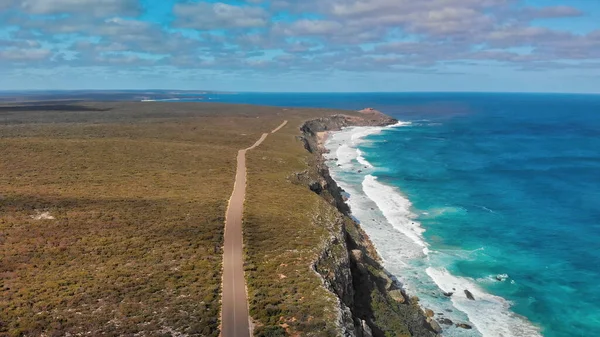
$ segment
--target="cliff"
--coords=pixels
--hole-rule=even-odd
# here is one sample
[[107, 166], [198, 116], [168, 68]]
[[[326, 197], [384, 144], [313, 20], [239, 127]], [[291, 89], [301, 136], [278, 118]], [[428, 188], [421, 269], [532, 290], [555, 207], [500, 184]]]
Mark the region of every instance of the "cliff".
[[337, 296], [339, 304], [338, 324], [342, 335], [359, 337], [408, 336], [436, 337], [441, 330], [437, 322], [426, 316], [418, 304], [418, 299], [409, 297], [394, 278], [380, 263], [380, 259], [368, 237], [354, 220], [350, 216], [350, 209], [343, 199], [342, 190], [331, 177], [322, 155], [326, 151], [321, 143], [323, 132], [340, 130], [344, 127], [353, 126], [385, 126], [394, 124], [398, 121], [372, 109], [365, 109], [358, 115], [339, 115], [307, 121], [301, 128], [303, 141], [306, 149], [314, 155], [315, 172], [304, 172], [298, 175], [299, 180], [337, 208], [337, 224], [320, 256], [312, 267], [321, 277], [326, 288]]

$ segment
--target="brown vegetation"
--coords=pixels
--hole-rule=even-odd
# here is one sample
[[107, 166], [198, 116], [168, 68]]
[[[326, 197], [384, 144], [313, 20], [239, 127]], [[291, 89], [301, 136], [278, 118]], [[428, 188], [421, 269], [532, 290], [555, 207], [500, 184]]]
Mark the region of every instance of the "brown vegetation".
[[[336, 324], [337, 312], [333, 309], [337, 304], [335, 296], [324, 288], [319, 277], [311, 268], [323, 247], [324, 242], [329, 236], [336, 210], [303, 184], [293, 184], [294, 173], [307, 170], [312, 157], [304, 148], [297, 136], [302, 119], [297, 117], [284, 128], [268, 138], [261, 146], [248, 154], [248, 186], [244, 226], [244, 234], [247, 250], [246, 276], [249, 288], [250, 311], [258, 326], [257, 336], [293, 334], [321, 336], [336, 336], [338, 332]], [[286, 329], [277, 330], [278, 326]]]
[[[244, 226], [247, 278], [251, 316], [256, 324], [255, 336], [305, 335], [310, 336], [337, 336], [338, 297], [326, 289], [313, 266], [334, 233], [341, 233], [343, 218], [335, 207], [309, 189], [296, 173], [317, 179], [316, 156], [306, 151], [298, 130], [303, 121], [336, 113], [330, 110], [269, 108], [252, 106], [193, 103], [150, 103], [81, 103], [58, 106], [0, 106], [0, 308], [0, 336], [126, 335], [133, 336], [217, 336], [219, 332], [220, 291], [224, 216], [234, 180], [236, 154], [286, 119], [290, 122], [247, 155], [248, 184]], [[375, 288], [357, 295], [365, 298], [366, 307], [356, 307], [357, 313], [380, 325], [382, 335], [407, 335], [396, 304]], [[344, 256], [348, 247], [344, 241], [332, 247], [334, 256]], [[352, 242], [357, 240], [355, 232], [349, 231]]]
[[[0, 200], [0, 335], [58, 335], [84, 333], [111, 335], [169, 335], [176, 332], [190, 335], [217, 336], [221, 272], [221, 252], [225, 207], [232, 188], [237, 150], [250, 145], [262, 134], [278, 125], [281, 109], [222, 105], [172, 103], [90, 103], [58, 109], [31, 107], [13, 109], [4, 105], [0, 111]], [[33, 219], [40, 212], [46, 212], [55, 219]]]

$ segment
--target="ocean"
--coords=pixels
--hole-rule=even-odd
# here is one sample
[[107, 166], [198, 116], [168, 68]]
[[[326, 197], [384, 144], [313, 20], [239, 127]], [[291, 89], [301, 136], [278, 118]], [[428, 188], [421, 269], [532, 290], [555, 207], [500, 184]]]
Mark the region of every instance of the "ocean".
[[[387, 269], [399, 279], [410, 294], [419, 296], [422, 307], [433, 309], [438, 320], [447, 319], [473, 326], [470, 330], [443, 324], [444, 336], [537, 336], [556, 337], [595, 336], [600, 334], [600, 169], [600, 95], [445, 93], [385, 94], [244, 94], [211, 96], [216, 101], [269, 105], [338, 108], [356, 110], [370, 106], [400, 120], [397, 126], [378, 128], [348, 128], [329, 137], [327, 161], [333, 177], [348, 194], [352, 212], [374, 243]], [[476, 300], [467, 299], [466, 289]]]

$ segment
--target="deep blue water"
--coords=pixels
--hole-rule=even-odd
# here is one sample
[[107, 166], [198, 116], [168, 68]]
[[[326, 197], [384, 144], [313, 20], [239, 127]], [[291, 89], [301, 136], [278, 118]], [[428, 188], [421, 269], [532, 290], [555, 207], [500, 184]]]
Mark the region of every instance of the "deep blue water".
[[[368, 137], [369, 142], [360, 147], [364, 156], [374, 167], [371, 173], [382, 183], [395, 187], [410, 200], [416, 219], [426, 231], [423, 235], [432, 250], [442, 252], [473, 252], [468, 254], [447, 254], [435, 263], [438, 268], [441, 260], [450, 274], [472, 280], [488, 293], [505, 298], [512, 303], [511, 311], [523, 316], [542, 329], [542, 335], [550, 337], [593, 336], [600, 334], [600, 175], [600, 96], [584, 95], [507, 94], [246, 94], [217, 96], [219, 101], [286, 106], [303, 106], [358, 109], [371, 106], [412, 125], [391, 129]], [[346, 183], [360, 184], [362, 178], [347, 178]], [[493, 275], [505, 275], [509, 278], [495, 281]]]

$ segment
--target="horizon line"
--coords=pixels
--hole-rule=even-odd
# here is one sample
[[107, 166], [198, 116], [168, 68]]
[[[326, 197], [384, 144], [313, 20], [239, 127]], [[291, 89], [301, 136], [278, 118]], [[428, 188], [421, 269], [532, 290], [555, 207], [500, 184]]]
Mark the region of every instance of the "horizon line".
[[407, 91], [246, 91], [224, 90], [198, 89], [9, 89], [0, 89], [0, 93], [28, 93], [51, 92], [133, 92], [156, 91], [193, 92], [204, 92], [214, 94], [224, 93], [225, 94], [553, 94], [576, 95], [599, 95], [600, 91], [596, 92], [573, 92], [551, 91], [459, 91], [427, 91], [423, 90]]

